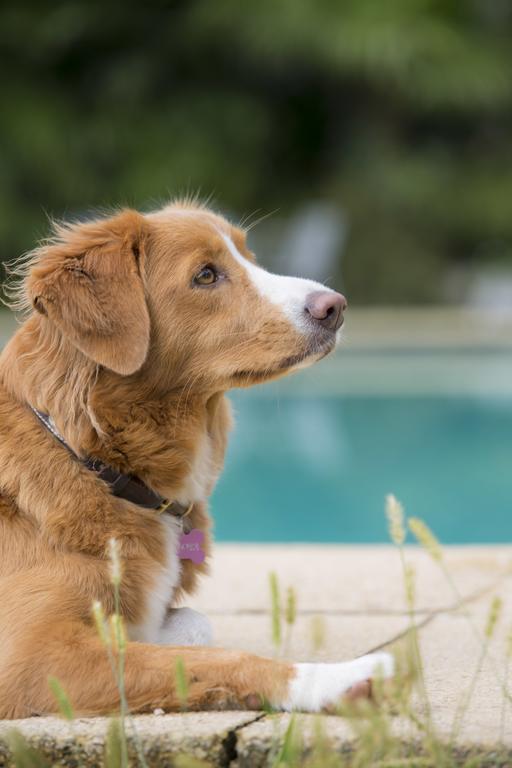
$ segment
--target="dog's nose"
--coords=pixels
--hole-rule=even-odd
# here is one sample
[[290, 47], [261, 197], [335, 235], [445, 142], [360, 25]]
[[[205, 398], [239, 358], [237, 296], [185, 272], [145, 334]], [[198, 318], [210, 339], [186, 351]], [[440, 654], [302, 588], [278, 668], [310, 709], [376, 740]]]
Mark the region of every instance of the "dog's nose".
[[305, 311], [309, 315], [320, 325], [330, 330], [336, 331], [340, 328], [343, 322], [343, 314], [347, 307], [347, 300], [342, 294], [331, 291], [317, 291], [310, 294], [306, 297]]

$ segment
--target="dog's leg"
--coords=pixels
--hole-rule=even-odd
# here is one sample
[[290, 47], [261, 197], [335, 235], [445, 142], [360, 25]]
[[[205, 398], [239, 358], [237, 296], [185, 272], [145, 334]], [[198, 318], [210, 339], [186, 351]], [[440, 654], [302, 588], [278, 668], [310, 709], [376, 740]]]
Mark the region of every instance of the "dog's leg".
[[185, 607], [169, 611], [164, 624], [155, 641], [160, 645], [207, 646], [211, 646], [213, 642], [213, 633], [211, 623], [207, 616], [200, 613], [189, 608]]
[[[376, 654], [351, 662], [336, 664], [293, 664], [261, 658], [245, 652], [189, 647], [169, 647], [129, 642], [126, 649], [125, 690], [130, 709], [134, 712], [144, 712], [159, 708], [169, 711], [176, 711], [181, 705], [175, 686], [174, 672], [178, 658], [183, 661], [188, 681], [187, 707], [192, 710], [219, 709], [259, 709], [266, 700], [276, 709], [316, 711], [337, 705], [350, 690], [382, 670], [385, 675], [391, 674], [391, 662], [388, 654]], [[32, 626], [29, 635], [25, 635], [11, 650], [9, 662], [0, 668], [0, 687], [2, 694], [0, 705], [0, 717], [7, 718], [53, 713], [58, 707], [48, 688], [48, 676], [58, 677], [77, 713], [94, 715], [111, 713], [119, 706], [119, 694], [105, 650], [93, 627], [78, 621], [47, 621], [43, 625]]]

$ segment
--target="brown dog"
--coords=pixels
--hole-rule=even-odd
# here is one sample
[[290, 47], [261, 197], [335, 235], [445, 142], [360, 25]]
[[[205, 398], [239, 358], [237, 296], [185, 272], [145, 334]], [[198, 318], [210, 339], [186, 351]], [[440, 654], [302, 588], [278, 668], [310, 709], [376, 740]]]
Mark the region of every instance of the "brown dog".
[[109, 218], [55, 227], [53, 238], [30, 255], [18, 300], [31, 314], [4, 350], [0, 364], [0, 717], [11, 718], [56, 711], [47, 683], [49, 674], [58, 677], [78, 712], [111, 713], [118, 704], [118, 691], [91, 616], [92, 601], [99, 600], [107, 614], [114, 610], [108, 555], [109, 540], [116, 538], [122, 558], [121, 610], [127, 628], [126, 693], [132, 711], [179, 708], [173, 677], [176, 658], [182, 656], [190, 680], [188, 705], [195, 709], [258, 706], [263, 698], [277, 708], [315, 711], [335, 704], [350, 690], [363, 693], [377, 666], [390, 675], [391, 657], [381, 653], [338, 664], [291, 664], [268, 660], [245, 653], [195, 646], [211, 642], [208, 620], [189, 609], [172, 609], [179, 597], [192, 591], [206, 566], [178, 557], [184, 523], [205, 533], [205, 554], [209, 554], [207, 500], [220, 473], [231, 419], [226, 390], [269, 380], [320, 358], [333, 349], [346, 303], [342, 296], [311, 281], [272, 275], [255, 265], [242, 231], [208, 210], [192, 204], [174, 204], [147, 215], [127, 210]]

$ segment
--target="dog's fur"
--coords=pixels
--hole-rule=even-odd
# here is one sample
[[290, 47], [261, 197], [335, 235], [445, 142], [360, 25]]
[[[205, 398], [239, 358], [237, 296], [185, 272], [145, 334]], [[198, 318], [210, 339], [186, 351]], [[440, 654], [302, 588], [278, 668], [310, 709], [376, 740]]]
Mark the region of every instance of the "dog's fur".
[[[194, 204], [173, 204], [149, 215], [130, 210], [90, 222], [55, 226], [54, 236], [30, 255], [18, 299], [30, 314], [0, 357], [0, 717], [13, 718], [56, 711], [47, 676], [57, 676], [78, 712], [107, 714], [117, 707], [119, 694], [91, 615], [92, 601], [99, 601], [108, 615], [114, 611], [108, 556], [109, 540], [116, 538], [122, 558], [121, 611], [127, 628], [126, 693], [132, 711], [180, 707], [172, 676], [177, 656], [182, 657], [189, 678], [189, 708], [256, 707], [264, 698], [277, 707], [315, 710], [334, 704], [353, 685], [370, 677], [377, 664], [389, 666], [387, 657], [371, 656], [351, 663], [330, 665], [293, 665], [236, 652], [190, 646], [211, 640], [208, 621], [190, 610], [174, 608], [182, 596], [193, 591], [207, 566], [177, 559], [178, 521], [111, 495], [110, 489], [41, 426], [29, 406], [47, 413], [77, 455], [94, 456], [122, 472], [135, 475], [164, 497], [192, 505], [191, 524], [203, 531], [209, 553], [207, 501], [222, 467], [231, 414], [224, 392], [235, 386], [246, 386], [284, 374], [299, 365], [319, 359], [333, 348], [336, 334], [311, 324], [303, 315], [303, 301], [309, 293], [327, 289], [309, 281], [272, 276], [255, 266], [242, 231], [208, 210]], [[196, 285], [193, 277], [208, 264], [215, 265], [220, 279], [213, 285]]]

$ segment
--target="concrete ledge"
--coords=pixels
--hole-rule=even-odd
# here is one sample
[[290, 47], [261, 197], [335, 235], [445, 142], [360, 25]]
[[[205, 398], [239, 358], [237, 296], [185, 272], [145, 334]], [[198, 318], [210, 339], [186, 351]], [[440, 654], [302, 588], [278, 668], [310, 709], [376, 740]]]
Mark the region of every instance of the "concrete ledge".
[[[268, 570], [277, 571], [282, 589], [292, 584], [297, 591], [298, 617], [284, 655], [293, 660], [341, 660], [368, 652], [378, 647], [397, 647], [408, 627], [398, 553], [391, 547], [217, 545], [213, 573], [190, 605], [211, 615], [218, 645], [245, 649], [267, 655], [273, 653], [268, 606]], [[453, 756], [461, 764], [471, 755], [477, 755], [475, 766], [512, 766], [512, 706], [503, 704], [502, 684], [506, 674], [505, 651], [512, 620], [512, 547], [444, 547], [445, 558], [462, 598], [456, 600], [435, 564], [422, 549], [407, 547], [405, 557], [415, 570], [417, 580], [419, 640], [423, 657], [425, 677], [435, 730], [440, 739], [449, 743], [454, 719], [462, 696], [473, 690], [464, 719], [453, 745]], [[137, 717], [133, 719], [148, 765], [193, 768], [190, 759], [225, 768], [258, 768], [271, 765], [290, 716], [250, 712], [219, 712]], [[79, 719], [71, 725], [57, 718], [35, 718], [16, 722], [0, 722], [0, 766], [9, 764], [5, 735], [15, 727], [55, 766], [102, 766], [107, 718]], [[326, 739], [338, 754], [349, 754], [357, 742], [351, 724], [344, 718], [321, 716]], [[484, 661], [480, 663], [481, 645], [475, 633], [483, 633], [493, 595], [500, 595], [504, 607]], [[399, 719], [393, 719], [391, 729], [413, 754], [418, 752], [418, 735]], [[318, 717], [300, 716], [304, 753], [311, 749]], [[321, 644], [312, 642], [312, 621], [322, 622], [324, 630]], [[135, 743], [131, 737], [132, 765], [137, 765]]]
[[[266, 768], [273, 765], [290, 721], [290, 714], [269, 715], [261, 712], [231, 713], [186, 713], [178, 715], [139, 716], [132, 719], [144, 758], [150, 768], [196, 768], [198, 760], [202, 766], [217, 766], [221, 768]], [[104, 765], [105, 741], [109, 721], [105, 718], [77, 719], [72, 726], [58, 718], [33, 718], [35, 719], [0, 724], [0, 766], [12, 766], [8, 748], [4, 740], [7, 733], [14, 728], [23, 734], [29, 743], [51, 766], [99, 768]], [[300, 757], [307, 757], [319, 742], [319, 733], [323, 748], [346, 758], [355, 750], [357, 730], [347, 720], [333, 716], [297, 715], [297, 729], [300, 733]], [[455, 743], [450, 751], [455, 764], [465, 765], [469, 758], [477, 759], [476, 765], [480, 767], [512, 766], [512, 742], [498, 744], [489, 739], [475, 739], [467, 736]], [[397, 717], [392, 723], [392, 731], [405, 755], [417, 757], [423, 753], [418, 733], [410, 725]], [[128, 726], [130, 765], [138, 765], [136, 744], [131, 726]], [[449, 743], [448, 734], [444, 740]]]
[[[276, 756], [277, 746], [282, 740], [290, 721], [290, 715], [275, 715], [266, 717], [240, 730], [237, 735], [237, 758], [232, 768], [266, 768]], [[341, 756], [349, 756], [354, 750], [356, 740], [355, 731], [345, 719], [332, 716], [299, 715], [297, 719], [297, 729], [300, 733], [301, 745], [300, 754], [305, 758], [319, 742], [319, 736], [324, 747]], [[512, 765], [512, 743], [504, 747], [491, 743], [466, 741], [457, 742], [450, 751], [455, 764], [464, 765], [471, 756], [479, 761], [473, 764], [479, 768], [487, 767], [508, 766]], [[396, 718], [392, 723], [393, 733], [402, 745], [403, 752], [402, 756], [417, 757], [422, 753], [421, 743], [417, 733], [411, 730], [410, 724]], [[393, 762], [388, 761], [384, 764], [389, 768], [393, 768]], [[408, 766], [415, 765], [411, 761]]]
[[[217, 766], [228, 766], [235, 754], [236, 734], [239, 729], [264, 716], [260, 712], [213, 712], [209, 713], [189, 713], [170, 715], [150, 715], [133, 717], [132, 722], [146, 761], [151, 766], [174, 766], [181, 755]], [[44, 717], [0, 723], [0, 766], [10, 765], [8, 749], [4, 737], [13, 729], [18, 730], [27, 740], [30, 745], [35, 748], [53, 765], [66, 766], [78, 765], [94, 768], [102, 766], [104, 761], [105, 740], [109, 723], [108, 718], [89, 718], [77, 719], [71, 724], [57, 717]], [[137, 747], [130, 723], [127, 728], [131, 763], [137, 765]]]

